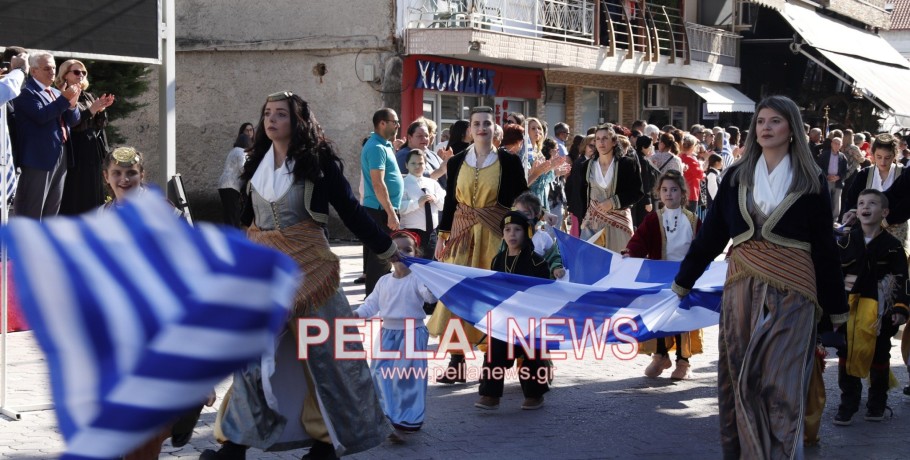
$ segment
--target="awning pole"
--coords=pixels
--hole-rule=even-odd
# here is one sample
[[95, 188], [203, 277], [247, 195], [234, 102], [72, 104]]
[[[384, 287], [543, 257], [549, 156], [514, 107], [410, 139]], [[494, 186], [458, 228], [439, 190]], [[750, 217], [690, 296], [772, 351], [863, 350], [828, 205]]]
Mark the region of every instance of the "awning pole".
[[[802, 45], [796, 42], [792, 42], [790, 47], [794, 54], [798, 53], [805, 56], [846, 84], [854, 87], [854, 81], [851, 80], [843, 76], [838, 72], [833, 69], [814, 56], [802, 49]], [[867, 95], [865, 89], [862, 93], [864, 98], [868, 100], [881, 110], [892, 116], [894, 115], [893, 111], [889, 108], [883, 105], [868, 95]]]

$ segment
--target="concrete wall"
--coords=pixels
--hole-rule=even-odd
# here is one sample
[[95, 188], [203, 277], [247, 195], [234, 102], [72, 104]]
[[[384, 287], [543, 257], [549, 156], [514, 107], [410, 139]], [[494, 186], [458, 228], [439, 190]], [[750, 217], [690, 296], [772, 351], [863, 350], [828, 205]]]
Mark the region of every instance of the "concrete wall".
[[[219, 220], [221, 210], [216, 187], [226, 158], [241, 122], [258, 123], [260, 110], [267, 94], [288, 89], [308, 101], [329, 138], [334, 141], [345, 164], [345, 173], [356, 192], [360, 176], [359, 160], [360, 142], [372, 129], [370, 118], [378, 107], [400, 105], [400, 62], [390, 35], [393, 21], [390, 0], [361, 0], [353, 2], [275, 0], [266, 4], [232, 0], [216, 1], [189, 0], [177, 3], [178, 28], [177, 77], [177, 172], [183, 175], [189, 198], [198, 219]], [[149, 167], [156, 168], [158, 142], [157, 73], [153, 72], [153, 87], [145, 97], [146, 106], [131, 118], [118, 124], [129, 142], [149, 154]], [[363, 70], [368, 64], [373, 66], [377, 80], [369, 82], [363, 81]], [[330, 227], [334, 236], [342, 234], [336, 218]], [[313, 73], [317, 65], [325, 65], [325, 74], [321, 77]], [[384, 94], [390, 87], [397, 90]]]
[[905, 57], [910, 58], [910, 30], [891, 30], [889, 31], [881, 31], [880, 35], [899, 52]]

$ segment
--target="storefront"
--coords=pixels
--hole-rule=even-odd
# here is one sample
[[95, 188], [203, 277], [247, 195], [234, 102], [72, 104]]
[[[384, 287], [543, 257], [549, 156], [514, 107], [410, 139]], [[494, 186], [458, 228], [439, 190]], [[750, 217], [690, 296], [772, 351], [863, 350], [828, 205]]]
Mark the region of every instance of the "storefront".
[[509, 112], [519, 112], [526, 115], [537, 114], [537, 104], [543, 93], [543, 74], [542, 70], [516, 68], [434, 56], [408, 56], [404, 58], [402, 81], [402, 112], [400, 116], [405, 130], [408, 123], [421, 116], [436, 121], [439, 133], [449, 127], [457, 120], [469, 118], [471, 109], [476, 106], [490, 106], [494, 108], [497, 122], [502, 124]]

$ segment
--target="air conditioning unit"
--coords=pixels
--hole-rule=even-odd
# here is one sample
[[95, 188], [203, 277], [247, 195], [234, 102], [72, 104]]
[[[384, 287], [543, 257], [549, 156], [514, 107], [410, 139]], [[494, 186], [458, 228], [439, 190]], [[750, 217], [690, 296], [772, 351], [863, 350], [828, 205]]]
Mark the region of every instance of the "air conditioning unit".
[[645, 103], [645, 108], [665, 108], [669, 107], [669, 86], [665, 84], [652, 83], [647, 85], [647, 91]]

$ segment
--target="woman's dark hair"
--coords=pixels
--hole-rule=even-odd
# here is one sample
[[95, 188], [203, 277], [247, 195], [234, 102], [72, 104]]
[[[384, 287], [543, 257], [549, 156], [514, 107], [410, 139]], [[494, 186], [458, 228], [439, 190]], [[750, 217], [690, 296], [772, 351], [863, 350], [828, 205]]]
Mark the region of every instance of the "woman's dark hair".
[[637, 154], [642, 155], [643, 149], [651, 147], [653, 143], [652, 139], [650, 137], [641, 135], [641, 136], [637, 137], [636, 141], [635, 150]]
[[508, 114], [507, 118], [511, 117], [512, 118], [516, 121], [518, 125], [524, 125], [525, 120], [525, 116], [521, 113], [517, 112], [512, 112]]
[[551, 160], [552, 152], [557, 149], [557, 145], [555, 140], [549, 138], [545, 138], [542, 144], [541, 152], [547, 160]]
[[429, 127], [428, 127], [426, 122], [422, 120], [418, 120], [413, 122], [408, 126], [407, 132], [407, 136], [413, 136], [416, 131], [420, 126], [424, 126], [427, 130], [429, 133]]
[[726, 131], [730, 134], [729, 143], [731, 146], [731, 151], [733, 146], [739, 146], [741, 134], [740, 129], [736, 126], [731, 125], [726, 128]]
[[244, 133], [240, 133], [234, 143], [233, 147], [237, 148], [238, 147], [247, 150], [251, 148], [253, 144], [252, 140], [249, 136]]
[[677, 142], [674, 136], [670, 133], [662, 133], [659, 137], [659, 142], [661, 142], [666, 146], [669, 151], [675, 155], [679, 155], [679, 147]]
[[580, 154], [581, 156], [580, 148], [585, 136], [580, 135], [575, 135], [571, 144], [568, 150], [568, 155], [573, 164], [578, 158]]
[[509, 146], [519, 142], [522, 142], [524, 138], [524, 134], [525, 130], [522, 126], [515, 124], [511, 124], [503, 127], [503, 137], [501, 145], [505, 146]]
[[[260, 110], [259, 126], [263, 126], [264, 118], [264, 111], [267, 103], [277, 101], [287, 101], [290, 118], [291, 137], [286, 158], [294, 160], [293, 173], [295, 180], [307, 179], [314, 182], [323, 177], [322, 166], [328, 162], [336, 162], [343, 175], [343, 164], [331, 142], [325, 138], [323, 130], [312, 113], [307, 102], [297, 95], [289, 92], [271, 94]], [[249, 161], [246, 162], [241, 179], [250, 180], [267, 152], [272, 147], [272, 142], [267, 136], [264, 129], [256, 130]]]
[[469, 127], [470, 125], [468, 120], [457, 120], [449, 129], [449, 142], [448, 146], [456, 155], [467, 148], [469, 144], [463, 140], [467, 133]]

